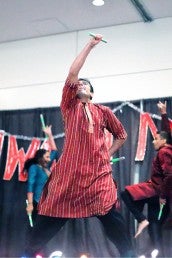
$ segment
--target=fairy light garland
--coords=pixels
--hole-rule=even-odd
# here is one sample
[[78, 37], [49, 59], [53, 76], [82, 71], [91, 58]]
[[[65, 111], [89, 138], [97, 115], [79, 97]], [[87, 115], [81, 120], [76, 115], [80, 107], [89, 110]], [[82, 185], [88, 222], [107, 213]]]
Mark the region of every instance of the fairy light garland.
[[[145, 113], [141, 111], [142, 110], [130, 102], [126, 101], [127, 102], [124, 102], [112, 110], [113, 113], [115, 113], [119, 110], [121, 110], [125, 105], [126, 107], [126, 105], [130, 107], [136, 111], [140, 113]], [[15, 138], [21, 140], [25, 140], [30, 141], [34, 138], [41, 140], [39, 141], [44, 141], [45, 139], [45, 137], [32, 137], [21, 135], [13, 135]], [[161, 120], [161, 116], [155, 114], [149, 113], [150, 116], [155, 119], [160, 120]], [[53, 136], [55, 140], [56, 139], [62, 138], [66, 135], [63, 133], [58, 134]], [[0, 130], [0, 134], [1, 133], [5, 136], [11, 136], [12, 134], [9, 133], [4, 131], [5, 130]], [[172, 121], [171, 119], [168, 120]]]

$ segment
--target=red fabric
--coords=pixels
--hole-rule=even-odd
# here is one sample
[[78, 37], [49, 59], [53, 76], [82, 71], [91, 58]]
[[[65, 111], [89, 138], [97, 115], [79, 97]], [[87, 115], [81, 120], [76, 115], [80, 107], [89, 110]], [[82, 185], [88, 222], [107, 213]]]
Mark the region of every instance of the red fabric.
[[161, 117], [162, 118], [161, 129], [163, 131], [167, 131], [165, 132], [171, 133], [171, 125], [172, 125], [170, 120], [168, 118], [167, 114], [162, 114]]
[[89, 121], [84, 109], [84, 105], [75, 97], [76, 93], [77, 85], [71, 85], [69, 81], [67, 81], [64, 87], [62, 96], [61, 109], [65, 125], [65, 139], [63, 152], [53, 171], [50, 179], [46, 185], [39, 206], [39, 214], [57, 217], [67, 217], [71, 218], [88, 217], [94, 215], [103, 215], [108, 212], [117, 200], [117, 194], [116, 187], [112, 178], [112, 169], [110, 163], [110, 159], [105, 139], [104, 129], [105, 128], [111, 132], [116, 139], [126, 139], [126, 133], [122, 125], [109, 108], [101, 105], [97, 105], [90, 103], [88, 105], [93, 121], [93, 134], [89, 130]]
[[170, 194], [172, 190], [172, 145], [167, 145], [169, 146], [162, 147], [158, 152], [156, 156], [153, 161], [152, 166], [151, 178], [149, 181], [133, 185], [126, 186], [125, 189], [129, 191], [134, 200], [139, 200], [151, 197], [157, 195], [158, 195], [163, 198], [167, 198], [167, 197], [171, 198]]
[[125, 189], [128, 190], [128, 191], [134, 200], [140, 200], [152, 197], [157, 195], [157, 194], [154, 188], [153, 187], [151, 182], [145, 182], [141, 183], [127, 186], [126, 185]]
[[152, 184], [155, 189], [160, 196], [160, 197], [165, 198], [168, 196], [168, 192], [172, 189], [171, 179], [172, 175], [172, 146], [170, 145], [163, 147], [158, 151], [157, 155], [154, 159], [152, 164], [152, 168], [151, 177]]

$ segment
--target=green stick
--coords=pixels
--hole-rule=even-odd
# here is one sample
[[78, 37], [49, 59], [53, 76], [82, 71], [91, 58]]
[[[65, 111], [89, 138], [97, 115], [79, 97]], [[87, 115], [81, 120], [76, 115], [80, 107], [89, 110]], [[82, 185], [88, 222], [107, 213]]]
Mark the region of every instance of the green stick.
[[[95, 38], [96, 36], [96, 35], [90, 32], [89, 35]], [[106, 43], [108, 42], [104, 39], [101, 39], [102, 42]]]
[[124, 157], [118, 157], [120, 158], [115, 158], [111, 160], [112, 163], [119, 162], [117, 161], [123, 160], [126, 158]]
[[40, 118], [43, 130], [45, 128], [45, 124], [43, 115], [41, 114], [40, 113]]
[[162, 219], [161, 218], [164, 205], [165, 204], [160, 204], [160, 209], [158, 217], [158, 220]]
[[[43, 114], [40, 114], [40, 118], [42, 126], [43, 129], [45, 129], [46, 125], [45, 127], [45, 123], [44, 119]], [[45, 135], [46, 139], [48, 139], [48, 137], [49, 136]]]

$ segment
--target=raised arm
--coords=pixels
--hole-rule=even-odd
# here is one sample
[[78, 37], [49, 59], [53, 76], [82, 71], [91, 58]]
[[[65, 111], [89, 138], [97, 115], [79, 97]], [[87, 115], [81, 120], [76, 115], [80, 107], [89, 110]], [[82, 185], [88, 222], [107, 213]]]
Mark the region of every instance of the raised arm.
[[75, 59], [72, 64], [69, 70], [69, 71], [64, 88], [63, 87], [62, 100], [60, 106], [62, 111], [63, 117], [67, 110], [74, 106], [75, 105], [76, 99], [77, 84], [78, 80], [78, 75], [81, 69], [85, 62], [88, 55], [95, 45], [96, 45], [101, 41], [102, 37], [103, 36], [98, 34], [94, 36], [96, 37], [91, 38]]
[[79, 54], [75, 59], [72, 64], [70, 68], [68, 76], [68, 80], [72, 83], [73, 83], [77, 82], [78, 78], [78, 73], [79, 75], [80, 70], [85, 62], [88, 55], [95, 45], [96, 45], [101, 41], [102, 37], [102, 35], [98, 34], [96, 34], [95, 37], [92, 37]]
[[48, 139], [50, 144], [51, 150], [57, 150], [57, 148], [54, 138], [52, 134], [52, 128], [51, 130], [52, 126], [52, 125], [48, 126], [45, 126], [47, 127], [43, 128], [44, 133], [48, 136]]
[[161, 131], [167, 131], [165, 132], [171, 133], [170, 127], [170, 123], [167, 115], [167, 104], [166, 100], [163, 104], [160, 100], [157, 104], [159, 111], [161, 115], [162, 120], [161, 121]]

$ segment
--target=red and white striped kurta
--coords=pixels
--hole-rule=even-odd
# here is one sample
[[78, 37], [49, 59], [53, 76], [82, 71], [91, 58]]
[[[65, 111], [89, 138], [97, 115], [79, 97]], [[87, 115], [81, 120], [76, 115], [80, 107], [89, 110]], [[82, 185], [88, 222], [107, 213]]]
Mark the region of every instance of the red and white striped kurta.
[[103, 215], [107, 213], [115, 203], [117, 198], [117, 194], [116, 187], [112, 178], [112, 171], [109, 154], [105, 140], [105, 135], [104, 130], [105, 128], [111, 132], [116, 139], [126, 139], [126, 132], [120, 122], [109, 108], [104, 106], [91, 103], [87, 104], [91, 114], [93, 122], [93, 133], [89, 132], [89, 124], [88, 117], [84, 105], [76, 97], [77, 84], [71, 84], [68, 80], [64, 87], [62, 96], [61, 109], [65, 125], [65, 139], [63, 152], [54, 169], [44, 189], [39, 205], [39, 214], [48, 216], [57, 217], [76, 218], [89, 217], [95, 215]]

